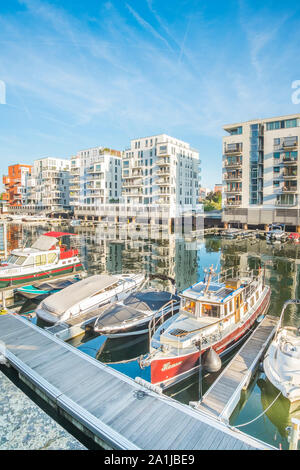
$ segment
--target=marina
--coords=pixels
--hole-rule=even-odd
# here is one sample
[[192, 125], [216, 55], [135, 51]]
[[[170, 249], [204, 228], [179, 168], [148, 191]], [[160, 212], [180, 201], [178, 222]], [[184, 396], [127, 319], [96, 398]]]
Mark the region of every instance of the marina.
[[[96, 230], [85, 227], [75, 227], [71, 229], [81, 234], [73, 238], [75, 246], [80, 245], [80, 256], [89, 277], [100, 270], [114, 272], [128, 269], [129, 264], [139, 273], [143, 267], [145, 273], [151, 273], [154, 265], [157, 274], [161, 273], [161, 279], [153, 279], [155, 291], [173, 290], [173, 286], [168, 277], [175, 279], [177, 289], [183, 290], [205, 276], [205, 267], [212, 265], [217, 266], [219, 261], [230, 266], [231, 260], [245, 270], [246, 266], [257, 271], [261, 265], [265, 266], [261, 274], [265, 276], [265, 282], [274, 286], [273, 273], [274, 269], [269, 260], [283, 259], [286, 267], [290, 265], [289, 258], [282, 258], [289, 255], [297, 259], [298, 245], [285, 244], [285, 248], [280, 249], [256, 238], [254, 245], [251, 239], [240, 241], [235, 247], [230, 240], [224, 240], [220, 237], [206, 236], [201, 243], [191, 245], [189, 241], [169, 238], [152, 242], [151, 252], [148, 248], [148, 240], [136, 240], [134, 234], [127, 233], [127, 238], [116, 242], [114, 229], [108, 237], [100, 226]], [[140, 384], [142, 389], [165, 398], [169, 397], [178, 404], [182, 403], [195, 412], [194, 404], [202, 401], [200, 397], [213, 390], [214, 383], [218, 384], [218, 378], [226, 367], [227, 359], [222, 357], [222, 368], [220, 372], [202, 373], [201, 393], [198, 373], [168, 388], [163, 394], [152, 385], [148, 368], [142, 370], [139, 365], [140, 357], [148, 351], [147, 333], [143, 335], [116, 338], [95, 333], [93, 325], [103, 310], [109, 309], [107, 304], [103, 307], [61, 322], [53, 326], [40, 325], [38, 319], [26, 315], [25, 310], [23, 321], [29, 323], [37, 323], [39, 329], [56, 341], [67, 341], [66, 346], [76, 351], [113, 371], [120, 372], [122, 376]], [[242, 403], [248, 395], [250, 404], [253, 390], [257, 390], [257, 383], [260, 384], [262, 373], [253, 377], [244, 371], [245, 382], [235, 397], [226, 416], [224, 426], [233, 426], [248, 419], [242, 418], [247, 410], [247, 403]], [[252, 435], [265, 445], [278, 448], [278, 441], [269, 441], [263, 433], [256, 436], [256, 428], [249, 433], [247, 427], [242, 429], [247, 436]], [[182, 263], [185, 268], [194, 267], [189, 273], [176, 268], [176, 264], [170, 263], [169, 257], [174, 249], [176, 253], [175, 261]], [[276, 302], [276, 288], [272, 291], [270, 313], [273, 314]], [[35, 227], [31, 229], [33, 239], [37, 239], [38, 233], [43, 233], [44, 227]], [[289, 447], [287, 431], [283, 431], [283, 446]], [[279, 282], [284, 286], [294, 270], [289, 274], [285, 271], [284, 278]], [[208, 410], [203, 407], [200, 412], [207, 420]], [[218, 420], [217, 415], [211, 415], [209, 419]], [[288, 296], [297, 295], [289, 290]], [[238, 350], [231, 352], [233, 359]], [[280, 399], [274, 405], [275, 410]], [[23, 226], [24, 235], [28, 236]], [[200, 258], [196, 262], [196, 254]], [[197, 277], [193, 277], [196, 269]], [[9, 311], [14, 311], [13, 306]], [[78, 373], [80, 369], [76, 366]]]
[[[177, 450], [191, 449], [272, 449], [273, 447], [240, 432], [234, 431], [223, 424], [171, 399], [164, 397], [117, 372], [92, 359], [24, 319], [20, 317], [7, 314], [0, 317], [0, 335], [2, 360], [17, 370], [23, 380], [76, 426], [106, 449], [122, 449], [126, 450], [149, 449], [172, 449], [175, 444]], [[75, 367], [77, 374], [73, 373]]]
[[258, 366], [260, 360], [274, 334], [278, 322], [278, 318], [267, 315], [261, 322], [231, 361], [203, 397], [199, 404], [194, 405], [199, 409], [215, 415], [219, 420], [228, 421], [240, 399], [241, 391], [247, 387]]

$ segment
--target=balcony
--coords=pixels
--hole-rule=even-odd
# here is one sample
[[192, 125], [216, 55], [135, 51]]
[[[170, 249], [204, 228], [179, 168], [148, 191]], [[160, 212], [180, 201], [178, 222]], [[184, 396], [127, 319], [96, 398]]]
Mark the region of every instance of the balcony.
[[236, 144], [227, 144], [225, 147], [224, 151], [225, 155], [234, 155], [241, 154], [242, 152], [242, 144], [240, 143]]
[[224, 192], [227, 193], [232, 194], [230, 193], [237, 194], [241, 194], [242, 192], [242, 188], [225, 188]]
[[159, 158], [157, 161], [157, 165], [160, 166], [170, 166], [171, 164], [172, 163], [168, 160], [170, 159], [164, 158]]
[[283, 164], [288, 165], [297, 164], [298, 159], [293, 158], [289, 157], [283, 157], [282, 162]]
[[160, 186], [167, 186], [171, 184], [169, 178], [158, 178], [157, 182], [156, 183]]
[[283, 175], [282, 175], [285, 180], [297, 179], [297, 169], [293, 170], [295, 171], [291, 171], [283, 173]]
[[241, 172], [239, 173], [228, 173], [224, 174], [224, 180], [227, 181], [241, 181], [242, 179], [242, 174]]
[[123, 187], [132, 187], [141, 186], [143, 184], [143, 180], [141, 177], [140, 179], [136, 179], [133, 181], [129, 181], [131, 180], [123, 182]]
[[242, 166], [242, 160], [238, 160], [233, 162], [228, 161], [230, 160], [225, 160], [224, 163], [225, 168], [241, 168]]
[[287, 193], [297, 193], [297, 185], [290, 185], [288, 186], [283, 186], [281, 189], [282, 192]]
[[242, 201], [240, 200], [229, 200], [225, 201], [225, 206], [228, 207], [237, 207], [242, 205]]

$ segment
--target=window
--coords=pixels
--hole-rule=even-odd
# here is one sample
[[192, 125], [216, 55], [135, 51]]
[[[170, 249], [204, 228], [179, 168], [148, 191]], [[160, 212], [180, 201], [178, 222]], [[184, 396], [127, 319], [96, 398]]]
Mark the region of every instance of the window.
[[19, 256], [15, 264], [20, 266], [23, 265], [23, 264], [26, 259], [26, 257], [25, 256], [21, 256], [20, 258]]
[[274, 155], [274, 159], [280, 159], [280, 152], [275, 152]]
[[196, 302], [188, 299], [183, 299], [183, 304], [182, 306], [183, 310], [194, 315], [195, 315], [196, 306]]
[[55, 262], [57, 256], [56, 253], [51, 253], [49, 254], [48, 255], [48, 264], [51, 264]]
[[214, 317], [219, 318], [220, 316], [220, 307], [216, 305], [206, 304], [202, 304], [202, 316], [210, 317]]
[[35, 264], [38, 266], [46, 264], [47, 260], [46, 259], [46, 254], [42, 254], [44, 255], [37, 255], [35, 259]]

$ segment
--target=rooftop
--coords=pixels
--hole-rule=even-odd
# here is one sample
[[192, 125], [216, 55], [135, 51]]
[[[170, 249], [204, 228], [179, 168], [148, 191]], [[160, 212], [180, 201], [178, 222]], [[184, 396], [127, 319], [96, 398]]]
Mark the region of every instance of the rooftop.
[[211, 282], [208, 291], [205, 295], [204, 293], [207, 283], [205, 282], [200, 282], [182, 291], [182, 296], [197, 300], [206, 300], [218, 302], [222, 301], [228, 296], [232, 294], [236, 289], [229, 288], [223, 283]]
[[296, 113], [296, 114], [287, 115], [279, 116], [275, 116], [268, 118], [259, 118], [246, 121], [244, 121], [236, 123], [224, 125], [223, 128], [224, 130], [233, 128], [238, 127], [244, 124], [260, 123], [276, 121], [276, 120], [280, 120], [293, 119], [299, 118], [300, 120], [300, 113]]

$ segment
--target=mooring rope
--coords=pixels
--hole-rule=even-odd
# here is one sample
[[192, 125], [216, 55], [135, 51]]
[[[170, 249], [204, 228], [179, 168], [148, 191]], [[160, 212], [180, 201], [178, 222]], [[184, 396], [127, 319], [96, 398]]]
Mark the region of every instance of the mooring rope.
[[266, 413], [273, 405], [279, 397], [280, 396], [282, 392], [279, 392], [279, 393], [270, 405], [259, 415], [255, 418], [245, 423], [235, 426], [229, 426], [233, 428], [238, 428], [243, 427], [250, 424], [254, 422]]

